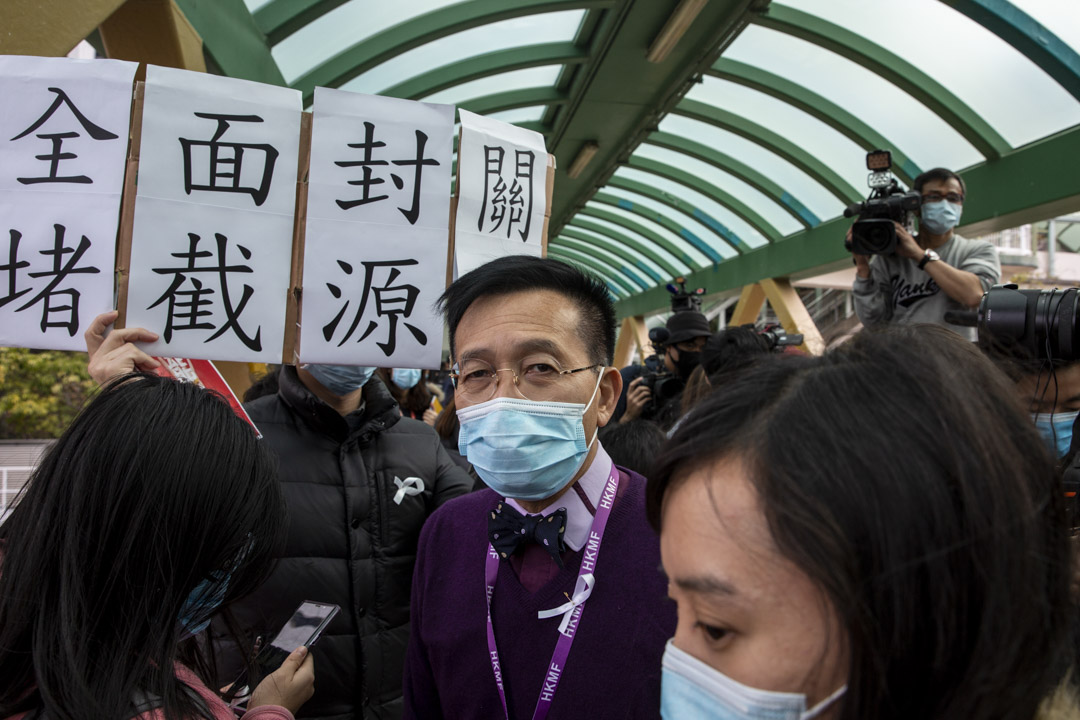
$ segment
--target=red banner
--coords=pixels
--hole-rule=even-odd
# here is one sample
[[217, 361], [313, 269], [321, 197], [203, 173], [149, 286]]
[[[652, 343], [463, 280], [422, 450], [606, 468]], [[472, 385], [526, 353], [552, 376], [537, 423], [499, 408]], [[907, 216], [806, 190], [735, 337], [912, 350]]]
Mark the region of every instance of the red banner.
[[238, 399], [211, 361], [195, 359], [155, 357], [161, 363], [157, 369], [157, 374], [164, 377], [170, 377], [185, 382], [189, 382], [221, 394], [227, 399], [237, 416], [249, 423], [261, 440], [261, 433], [251, 420]]

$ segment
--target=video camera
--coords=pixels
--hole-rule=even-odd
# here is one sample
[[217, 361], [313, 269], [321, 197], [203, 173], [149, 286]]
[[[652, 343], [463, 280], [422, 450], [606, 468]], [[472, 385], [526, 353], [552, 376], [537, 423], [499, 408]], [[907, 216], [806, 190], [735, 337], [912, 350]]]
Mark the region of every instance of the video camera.
[[805, 337], [801, 334], [787, 334], [786, 330], [779, 324], [774, 324], [766, 326], [757, 333], [762, 337], [768, 345], [769, 350], [776, 352], [783, 352], [784, 347], [802, 345]]
[[895, 252], [897, 240], [894, 222], [909, 228], [913, 227], [913, 214], [918, 212], [921, 206], [921, 197], [918, 192], [901, 190], [898, 181], [891, 173], [891, 152], [883, 150], [875, 150], [867, 154], [868, 182], [871, 192], [867, 200], [848, 206], [843, 213], [845, 217], [859, 217], [852, 227], [851, 242], [845, 241], [845, 248], [850, 252], [863, 255], [889, 255]]
[[[665, 351], [670, 334], [666, 327], [657, 327], [649, 330], [649, 339], [655, 351], [653, 355], [645, 359], [643, 364], [642, 385], [650, 390], [651, 396], [650, 403], [642, 410], [642, 417], [647, 418], [655, 416], [663, 405], [681, 392], [685, 383], [666, 368], [662, 357]], [[684, 277], [677, 277], [672, 283], [667, 283], [666, 288], [671, 295], [671, 313], [690, 312], [701, 312], [701, 304], [705, 289], [700, 287], [688, 292], [686, 288], [686, 281]]]

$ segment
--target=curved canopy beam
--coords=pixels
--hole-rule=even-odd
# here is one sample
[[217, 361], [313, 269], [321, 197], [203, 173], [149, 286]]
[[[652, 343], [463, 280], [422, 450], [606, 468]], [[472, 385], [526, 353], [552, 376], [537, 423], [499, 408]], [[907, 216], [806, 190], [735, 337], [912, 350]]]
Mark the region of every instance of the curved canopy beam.
[[550, 65], [569, 65], [585, 63], [589, 58], [587, 51], [568, 41], [524, 46], [486, 53], [438, 67], [392, 86], [379, 94], [407, 99], [419, 100], [438, 92], [460, 84], [513, 71]]
[[725, 258], [709, 244], [688, 229], [675, 222], [670, 218], [632, 201], [602, 191], [595, 194], [591, 200], [613, 206], [645, 218], [663, 227], [677, 236], [685, 240], [692, 246], [707, 257], [715, 264], [724, 262]]
[[718, 168], [742, 180], [764, 194], [783, 208], [805, 227], [813, 227], [822, 221], [802, 203], [777, 183], [748, 165], [726, 154], [705, 145], [671, 133], [655, 132], [646, 139], [647, 143], [673, 151], [682, 153]]
[[539, 105], [561, 105], [568, 102], [568, 96], [563, 92], [552, 87], [537, 87], [501, 92], [469, 100], [459, 103], [457, 107], [482, 115], [524, 107]]
[[863, 200], [860, 192], [828, 166], [786, 138], [756, 123], [736, 114], [699, 101], [684, 99], [673, 109], [673, 113], [710, 124], [743, 137], [761, 146], [786, 160], [805, 172], [822, 185], [845, 205]]
[[573, 262], [587, 268], [593, 273], [617, 286], [621, 295], [634, 295], [639, 291], [609, 267], [594, 258], [569, 248], [549, 245], [548, 256], [555, 258]]
[[260, 30], [265, 34], [270, 45], [275, 45], [305, 26], [350, 0], [271, 0], [253, 13], [255, 21]]
[[618, 257], [644, 273], [655, 283], [665, 282], [661, 275], [657, 272], [640, 257], [636, 257], [619, 243], [589, 235], [567, 225], [559, 235], [560, 241], [575, 241], [586, 246], [595, 246]]
[[896, 175], [910, 187], [921, 169], [893, 143], [856, 116], [839, 105], [808, 89], [783, 77], [742, 62], [721, 58], [708, 71], [709, 75], [754, 89], [800, 109], [835, 129], [868, 151], [879, 149], [891, 150]]
[[752, 16], [752, 22], [767, 28], [791, 35], [833, 52], [871, 71], [905, 91], [931, 110], [951, 126], [988, 159], [995, 159], [1012, 149], [1006, 140], [976, 112], [945, 87], [910, 63], [864, 36], [805, 12], [778, 5], [772, 5], [765, 12]]
[[652, 248], [645, 244], [640, 242], [623, 232], [615, 230], [580, 217], [575, 217], [569, 224], [564, 227], [561, 234], [568, 236], [593, 241], [593, 237], [584, 233], [586, 232], [602, 236], [612, 241], [615, 245], [628, 248], [649, 259], [666, 274], [673, 277], [684, 273]]
[[[692, 270], [697, 270], [705, 267], [682, 249], [675, 245], [662, 235], [638, 223], [616, 214], [587, 205], [578, 213], [612, 222], [646, 237], [667, 250], [673, 256], [679, 258]], [[592, 200], [598, 203], [614, 206], [628, 212], [632, 212], [652, 220], [655, 215], [637, 208], [632, 210], [625, 206], [635, 207], [632, 202], [624, 201], [608, 193], [598, 192], [593, 196]]]
[[1080, 55], [1051, 31], [1022, 10], [1006, 0], [941, 0], [946, 4], [983, 26], [1023, 54], [1049, 75], [1076, 99], [1080, 101]]
[[[578, 211], [567, 227], [574, 226], [600, 233], [621, 241], [623, 236], [608, 228], [591, 222], [588, 218], [605, 221], [616, 225], [626, 232], [631, 232], [648, 240], [691, 269], [698, 269], [704, 266], [694, 261], [683, 249], [678, 247], [659, 234], [634, 221], [607, 210], [587, 205]], [[675, 275], [684, 274], [668, 262], [661, 263], [659, 254], [649, 255], [655, 258], [662, 267], [676, 269]]]
[[[654, 174], [685, 186], [710, 198], [719, 204], [724, 206], [756, 229], [771, 242], [780, 241], [783, 236], [777, 228], [757, 212], [733, 195], [691, 173], [652, 159], [631, 156], [628, 167]], [[712, 228], [719, 221], [694, 208], [694, 218]], [[726, 237], [728, 232], [734, 238], [739, 237], [726, 228], [720, 234]], [[740, 240], [745, 250], [753, 249]]]
[[575, 240], [561, 235], [549, 241], [549, 250], [552, 246], [574, 250], [602, 262], [609, 267], [615, 268], [634, 283], [644, 289], [649, 289], [655, 286], [658, 280], [650, 282], [642, 278], [631, 266], [625, 265], [620, 266], [614, 265], [610, 258], [596, 251], [597, 244]]
[[[738, 254], [753, 249], [736, 234], [724, 225], [697, 207], [669, 193], [647, 184], [626, 178], [615, 176], [608, 181], [607, 186], [636, 193], [654, 200], [706, 226], [717, 236], [729, 245]], [[678, 233], [684, 237], [689, 230], [666, 218], [674, 226], [679, 228]]]
[[471, 0], [450, 5], [410, 19], [356, 43], [316, 66], [295, 80], [291, 86], [303, 92], [305, 103], [310, 103], [315, 86], [335, 88], [392, 58], [437, 39], [483, 25], [530, 15], [559, 11], [608, 7], [614, 4], [615, 0], [516, 0], [512, 4], [502, 0]]

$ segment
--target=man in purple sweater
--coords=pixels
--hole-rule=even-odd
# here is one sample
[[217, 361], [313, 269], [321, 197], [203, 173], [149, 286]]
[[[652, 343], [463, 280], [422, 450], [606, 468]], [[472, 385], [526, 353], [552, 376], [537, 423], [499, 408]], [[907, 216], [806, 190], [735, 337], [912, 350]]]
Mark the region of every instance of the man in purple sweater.
[[644, 511], [644, 477], [615, 467], [595, 436], [611, 417], [621, 390], [621, 378], [613, 363], [616, 318], [605, 284], [559, 261], [514, 255], [494, 261], [459, 278], [439, 300], [449, 324], [460, 432], [460, 448], [490, 489], [452, 500], [430, 517], [421, 533], [412, 590], [412, 628], [404, 676], [405, 717], [423, 719], [658, 718], [662, 653], [666, 640], [674, 634], [676, 616], [661, 573], [658, 540], [647, 524]]

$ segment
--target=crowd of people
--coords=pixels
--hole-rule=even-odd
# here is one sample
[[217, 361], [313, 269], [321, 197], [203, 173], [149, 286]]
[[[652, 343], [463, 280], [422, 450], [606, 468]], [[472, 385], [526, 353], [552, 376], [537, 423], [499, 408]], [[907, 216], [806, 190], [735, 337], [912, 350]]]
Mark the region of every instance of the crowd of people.
[[[245, 408], [262, 439], [218, 395], [152, 373], [158, 363], [137, 347], [156, 336], [141, 328], [107, 330], [116, 314], [101, 315], [87, 333], [90, 373], [103, 387], [48, 452], [0, 532], [0, 718], [328, 719], [683, 718], [1063, 720], [1080, 717], [1075, 673], [1080, 643], [1072, 517], [1063, 484], [1080, 397], [1077, 366], [984, 352], [942, 319], [947, 307], [970, 308], [1001, 275], [995, 256], [953, 234], [965, 188], [956, 175], [935, 170], [915, 182], [926, 208], [920, 234], [901, 228], [897, 257], [854, 257], [856, 306], [868, 329], [820, 357], [779, 351], [754, 327], [714, 330], [696, 309], [672, 314], [652, 364], [613, 368], [617, 316], [604, 283], [560, 261], [518, 255], [495, 260], [453, 281], [439, 301], [449, 329], [448, 371], [320, 365], [281, 366], [247, 396]], [[311, 649], [301, 645], [252, 689], [255, 660], [302, 601], [340, 607]]]

